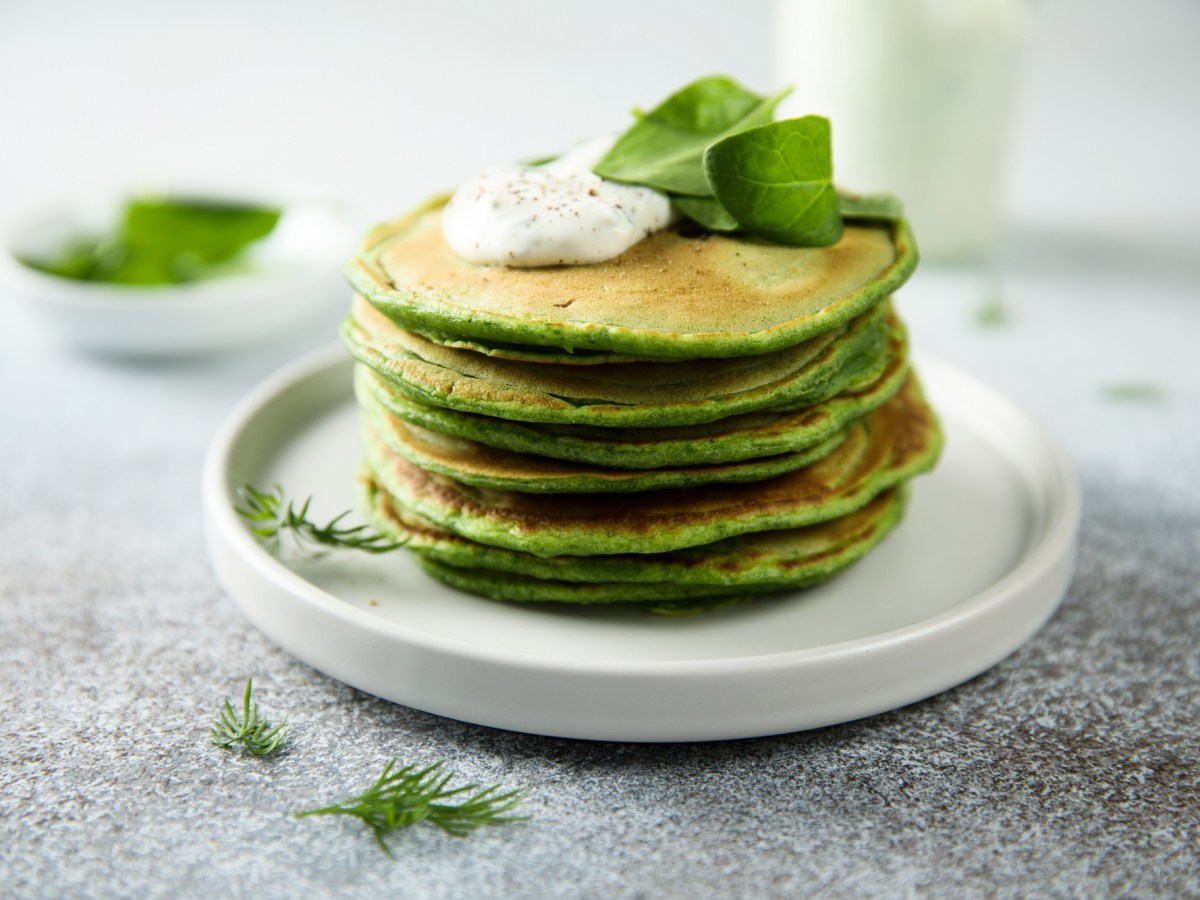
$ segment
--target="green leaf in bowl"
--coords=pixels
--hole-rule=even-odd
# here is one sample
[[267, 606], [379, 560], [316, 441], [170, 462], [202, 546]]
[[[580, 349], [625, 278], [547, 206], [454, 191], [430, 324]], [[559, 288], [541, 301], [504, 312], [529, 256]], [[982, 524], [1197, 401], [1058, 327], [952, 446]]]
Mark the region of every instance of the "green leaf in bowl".
[[280, 209], [205, 200], [156, 198], [134, 198], [125, 205], [119, 227], [111, 234], [77, 238], [48, 258], [21, 258], [23, 264], [48, 274], [76, 280], [133, 285], [179, 284], [225, 274], [248, 245], [272, 233], [282, 213]]
[[246, 246], [270, 233], [279, 220], [281, 210], [248, 205], [198, 200], [151, 199], [144, 198], [131, 201], [126, 208], [124, 219], [124, 238], [134, 252], [172, 258], [193, 255], [203, 263], [216, 264], [230, 260]]

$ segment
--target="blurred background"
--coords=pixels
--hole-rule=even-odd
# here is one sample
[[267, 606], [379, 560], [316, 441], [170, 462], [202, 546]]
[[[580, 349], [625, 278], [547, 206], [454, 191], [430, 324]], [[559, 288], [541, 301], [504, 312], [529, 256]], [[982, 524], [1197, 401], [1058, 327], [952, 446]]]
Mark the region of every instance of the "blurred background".
[[[794, 82], [785, 113], [822, 112], [833, 117], [836, 176], [850, 188], [897, 190], [909, 205], [926, 261], [903, 297], [917, 346], [971, 369], [1011, 393], [1066, 435], [1077, 426], [1095, 435], [1098, 424], [1073, 421], [1106, 398], [1183, 399], [1158, 413], [1177, 426], [1200, 390], [1198, 378], [1180, 379], [1198, 321], [1195, 284], [1200, 283], [1200, 115], [1194, 89], [1200, 82], [1200, 5], [1191, 0], [840, 0], [646, 2], [611, 0], [602, 9], [540, 0], [512, 0], [502, 4], [224, 0], [187, 4], [149, 0], [3, 0], [0, 20], [0, 221], [47, 196], [156, 179], [313, 187], [345, 201], [356, 231], [454, 185], [486, 165], [556, 151], [578, 140], [627, 126], [632, 106], [650, 106], [701, 74], [724, 72], [763, 93]], [[1161, 428], [1134, 430], [1115, 418], [1110, 432], [1072, 448], [1077, 455], [1100, 454], [1103, 440], [1173, 457], [1196, 448]], [[338, 295], [307, 345], [328, 342], [346, 297]], [[1074, 348], [1071, 365], [1055, 367], [1065, 345]], [[1160, 433], [1159, 446], [1146, 449], [1144, 432]]]
[[[787, 111], [832, 113], [836, 138], [862, 138], [871, 148], [840, 142], [834, 162], [840, 175], [862, 175], [864, 154], [879, 152], [879, 136], [903, 137], [904, 124], [920, 121], [930, 146], [906, 139], [889, 151], [896, 164], [921, 165], [938, 143], [977, 155], [1000, 138], [1003, 164], [978, 168], [1003, 179], [998, 201], [1006, 228], [1062, 228], [1095, 234], [1193, 240], [1200, 221], [1200, 179], [1194, 173], [1200, 115], [1195, 97], [1200, 6], [1191, 0], [1047, 0], [1038, 4], [1019, 0], [752, 0], [742, 3], [611, 0], [600, 10], [544, 0], [510, 0], [504, 4], [273, 0], [210, 0], [204, 4], [137, 0], [6, 0], [0, 4], [0, 212], [7, 213], [50, 192], [135, 178], [228, 176], [239, 181], [313, 184], [349, 200], [363, 219], [390, 216], [427, 194], [454, 185], [482, 166], [549, 151], [627, 123], [630, 107], [650, 105], [698, 75], [724, 71], [761, 93], [791, 81], [798, 90]], [[954, 127], [938, 125], [938, 107], [954, 110]]]

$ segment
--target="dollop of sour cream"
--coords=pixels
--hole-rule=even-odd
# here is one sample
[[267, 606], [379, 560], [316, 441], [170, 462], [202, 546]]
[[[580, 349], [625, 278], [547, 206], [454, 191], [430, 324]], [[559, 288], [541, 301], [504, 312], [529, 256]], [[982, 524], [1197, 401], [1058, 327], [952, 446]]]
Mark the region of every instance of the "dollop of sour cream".
[[596, 263], [615, 257], [673, 220], [668, 196], [652, 189], [607, 181], [590, 171], [608, 151], [616, 139], [608, 136], [578, 146], [551, 162], [542, 166], [504, 165], [486, 169], [458, 189], [443, 211], [443, 230], [446, 241], [457, 254], [473, 263], [525, 267]]

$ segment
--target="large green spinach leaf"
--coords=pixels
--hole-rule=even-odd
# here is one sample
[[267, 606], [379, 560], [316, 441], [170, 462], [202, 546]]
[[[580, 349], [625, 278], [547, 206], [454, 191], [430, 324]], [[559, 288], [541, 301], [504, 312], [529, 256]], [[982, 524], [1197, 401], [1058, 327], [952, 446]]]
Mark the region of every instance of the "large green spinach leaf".
[[716, 140], [740, 131], [770, 122], [777, 104], [790, 92], [790, 88], [769, 97], [755, 95], [727, 77], [711, 76], [696, 81], [672, 95], [650, 112], [637, 114], [639, 119], [620, 138], [594, 169], [596, 174], [615, 181], [645, 185], [668, 193], [704, 197], [713, 195], [701, 163], [705, 149]]
[[832, 164], [829, 120], [817, 115], [767, 124], [738, 132], [709, 145], [703, 156], [705, 174], [718, 201], [746, 231], [776, 243], [797, 246], [826, 246], [837, 242], [844, 231], [839, 200], [832, 181]]

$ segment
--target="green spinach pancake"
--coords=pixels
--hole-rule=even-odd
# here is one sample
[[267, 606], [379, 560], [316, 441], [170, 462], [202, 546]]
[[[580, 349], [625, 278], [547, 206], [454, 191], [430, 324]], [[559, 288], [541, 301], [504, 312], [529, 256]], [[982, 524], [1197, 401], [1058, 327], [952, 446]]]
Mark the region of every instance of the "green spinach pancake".
[[915, 269], [918, 253], [905, 220], [848, 223], [841, 240], [829, 247], [789, 247], [736, 235], [710, 233], [699, 236], [679, 226], [658, 230], [613, 259], [587, 265], [522, 268], [473, 264], [455, 256], [442, 235], [442, 203], [438, 201], [368, 233], [346, 271], [351, 285], [383, 313], [405, 328], [447, 338], [513, 345], [613, 352], [643, 358], [690, 359], [756, 355], [790, 347], [843, 325], [895, 291]]
[[364, 505], [374, 526], [420, 556], [430, 569], [452, 581], [502, 584], [509, 600], [556, 600], [575, 603], [656, 601], [757, 592], [807, 586], [828, 579], [867, 553], [900, 521], [904, 506], [904, 488], [884, 491], [860, 509], [830, 521], [802, 527], [750, 533], [707, 544], [656, 554], [541, 557], [515, 550], [479, 544], [441, 528], [398, 505], [368, 474], [363, 483]]
[[847, 219], [841, 237], [828, 247], [783, 246], [741, 233], [708, 232], [676, 223], [651, 233], [611, 259], [584, 264], [519, 267], [465, 261], [443, 238], [443, 200], [369, 232], [347, 270], [355, 295], [340, 335], [353, 356], [363, 455], [361, 502], [372, 526], [415, 554], [426, 573], [454, 588], [502, 601], [621, 605], [675, 614], [710, 610], [742, 598], [804, 588], [827, 580], [862, 558], [901, 523], [912, 479], [934, 467], [943, 442], [939, 424], [909, 363], [907, 335], [891, 298], [916, 266], [916, 249], [903, 218]]
[[665, 552], [751, 532], [798, 527], [836, 518], [862, 507], [875, 496], [931, 468], [941, 448], [940, 430], [914, 376], [910, 376], [898, 395], [848, 429], [844, 438], [830, 453], [805, 467], [759, 481], [646, 491], [632, 498], [622, 494], [541, 494], [477, 487], [414, 465], [388, 447], [370, 428], [364, 429], [366, 462], [375, 479], [399, 505], [446, 530], [470, 540], [542, 556]]

